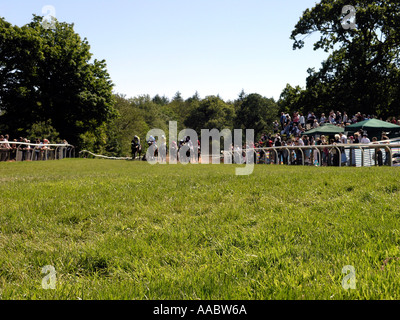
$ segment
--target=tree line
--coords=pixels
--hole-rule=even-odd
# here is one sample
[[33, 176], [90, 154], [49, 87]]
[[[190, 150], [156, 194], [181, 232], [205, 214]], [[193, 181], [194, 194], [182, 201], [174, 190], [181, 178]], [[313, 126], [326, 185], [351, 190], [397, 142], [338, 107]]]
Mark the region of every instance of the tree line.
[[[287, 85], [283, 90], [278, 101], [255, 93], [240, 92], [234, 101], [224, 101], [220, 96], [207, 96], [201, 99], [197, 93], [185, 100], [178, 91], [173, 97], [141, 95], [133, 98], [113, 93], [113, 83], [107, 71], [106, 61], [94, 59], [87, 39], [82, 39], [74, 30], [74, 24], [56, 21], [53, 28], [44, 27], [42, 17], [34, 15], [31, 22], [21, 27], [15, 26], [0, 17], [0, 133], [7, 133], [12, 137], [28, 136], [46, 138], [52, 140], [65, 139], [79, 148], [108, 155], [123, 156], [129, 154], [131, 140], [134, 134], [143, 138], [150, 129], [158, 128], [168, 132], [168, 121], [177, 121], [178, 129], [191, 128], [200, 133], [200, 129], [254, 129], [256, 137], [271, 130], [273, 121], [279, 119], [280, 112], [290, 113], [301, 112], [327, 113], [331, 110], [343, 110], [350, 114], [359, 112], [383, 117], [400, 116], [400, 4], [395, 1], [376, 1], [322, 0], [313, 7], [304, 11], [290, 36], [294, 50], [302, 49], [308, 35], [317, 32], [321, 37], [314, 45], [314, 49], [330, 52], [329, 58], [323, 61], [319, 70], [309, 69], [305, 87]], [[342, 8], [347, 5], [353, 5], [356, 13], [356, 28], [344, 28]]]
[[111, 154], [129, 154], [131, 138], [135, 135], [141, 137], [142, 141], [150, 130], [154, 128], [161, 129], [168, 135], [170, 121], [177, 121], [178, 131], [187, 128], [193, 129], [200, 135], [202, 129], [246, 129], [251, 128], [255, 130], [255, 135], [260, 136], [264, 131], [271, 130], [273, 121], [277, 119], [278, 111], [278, 103], [272, 98], [264, 97], [256, 93], [246, 94], [243, 90], [234, 101], [224, 101], [221, 97], [213, 95], [201, 99], [197, 93], [185, 100], [181, 96], [179, 91], [172, 99], [165, 97], [144, 95], [128, 99], [125, 95], [115, 95], [115, 107], [120, 116], [110, 123], [103, 133], [108, 143], [102, 151]]

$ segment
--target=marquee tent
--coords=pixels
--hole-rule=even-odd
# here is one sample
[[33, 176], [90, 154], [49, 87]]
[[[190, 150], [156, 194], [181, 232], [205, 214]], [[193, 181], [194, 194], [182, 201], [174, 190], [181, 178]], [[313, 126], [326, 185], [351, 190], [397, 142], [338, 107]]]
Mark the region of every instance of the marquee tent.
[[376, 119], [369, 119], [354, 124], [346, 127], [345, 130], [351, 134], [362, 129], [364, 131], [366, 131], [369, 137], [376, 136], [379, 141], [383, 132], [387, 132], [389, 137], [391, 138], [400, 136], [400, 126], [392, 123]]
[[344, 133], [345, 129], [331, 124], [325, 124], [318, 127], [307, 131], [302, 134], [305, 135], [312, 136], [321, 135], [325, 135], [330, 136], [328, 135], [333, 135], [341, 133]]

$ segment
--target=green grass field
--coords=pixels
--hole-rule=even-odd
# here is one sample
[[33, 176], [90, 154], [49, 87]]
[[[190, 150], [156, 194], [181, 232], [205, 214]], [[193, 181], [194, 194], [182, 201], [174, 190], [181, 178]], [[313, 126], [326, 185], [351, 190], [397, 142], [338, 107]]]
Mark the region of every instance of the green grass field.
[[[235, 176], [234, 165], [150, 165], [144, 162], [74, 159], [58, 161], [19, 163], [0, 163], [0, 299], [205, 299], [252, 299], [400, 299], [400, 245], [400, 171], [396, 168], [329, 168], [257, 165], [251, 176]], [[42, 289], [42, 266], [53, 265], [56, 271], [56, 289]], [[356, 288], [345, 290], [342, 286], [342, 268], [347, 265], [355, 266]]]

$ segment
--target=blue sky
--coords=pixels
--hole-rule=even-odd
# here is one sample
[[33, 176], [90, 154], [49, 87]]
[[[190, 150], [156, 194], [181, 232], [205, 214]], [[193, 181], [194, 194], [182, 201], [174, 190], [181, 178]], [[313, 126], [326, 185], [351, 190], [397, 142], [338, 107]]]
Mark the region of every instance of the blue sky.
[[191, 97], [197, 90], [201, 97], [219, 94], [224, 100], [234, 100], [243, 88], [246, 93], [256, 93], [277, 99], [286, 84], [304, 86], [308, 67], [318, 68], [328, 54], [322, 51], [313, 51], [312, 45], [319, 35], [308, 37], [305, 49], [293, 51], [290, 34], [305, 9], [314, 7], [316, 0], [195, 0], [95, 0], [66, 1], [50, 0], [46, 1], [22, 0], [4, 1], [0, 3], [0, 16], [12, 23], [20, 26], [29, 22], [33, 14], [42, 15], [43, 6], [50, 5], [55, 8], [55, 15], [58, 20], [76, 24], [74, 30], [89, 41], [94, 58], [106, 60], [108, 70], [115, 85], [114, 91], [132, 97], [143, 94], [156, 95], [165, 95], [170, 98], [179, 90], [184, 98]]

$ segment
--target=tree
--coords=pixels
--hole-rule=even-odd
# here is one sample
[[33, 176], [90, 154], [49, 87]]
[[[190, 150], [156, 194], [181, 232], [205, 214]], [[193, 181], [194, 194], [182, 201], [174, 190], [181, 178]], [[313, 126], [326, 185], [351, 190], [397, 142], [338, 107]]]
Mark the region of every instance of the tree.
[[182, 102], [183, 100], [183, 99], [180, 92], [178, 90], [174, 96], [172, 100], [175, 101], [177, 101]]
[[304, 110], [304, 105], [303, 105], [301, 100], [303, 91], [300, 86], [293, 87], [289, 84], [287, 84], [280, 96], [280, 98], [278, 102], [279, 107], [279, 111], [287, 113], [292, 114], [296, 111], [299, 112], [306, 112], [306, 110]]
[[161, 96], [157, 94], [157, 95], [153, 97], [152, 102], [159, 105], [164, 106], [168, 104], [169, 103], [169, 99], [167, 97], [163, 96], [161, 98]]
[[[399, 54], [400, 46], [400, 3], [396, 1], [374, 1], [322, 0], [311, 9], [307, 9], [296, 25], [291, 35], [294, 49], [301, 49], [305, 43], [305, 37], [315, 32], [320, 32], [320, 39], [314, 43], [314, 50], [321, 49], [331, 53], [328, 59], [322, 63], [321, 69], [317, 72], [310, 70], [307, 80], [307, 86], [302, 101], [309, 108], [315, 109], [325, 103], [326, 110], [342, 108], [352, 113], [360, 111], [367, 114], [374, 114], [381, 116], [399, 112], [400, 103], [398, 99], [400, 90]], [[352, 5], [355, 9], [355, 28], [348, 28], [345, 24], [347, 11], [344, 15], [341, 10], [347, 5]]]
[[33, 142], [37, 139], [44, 140], [44, 139], [48, 139], [51, 143], [55, 143], [60, 142], [56, 140], [59, 138], [59, 134], [52, 125], [50, 120], [46, 121], [44, 121], [36, 123], [33, 124], [31, 128], [27, 131], [27, 138], [32, 142]]
[[197, 107], [193, 109], [189, 116], [187, 118], [184, 123], [187, 127], [193, 129], [200, 135], [202, 129], [210, 129], [208, 130], [216, 129], [220, 130], [227, 129], [233, 129], [233, 123], [235, 115], [234, 106], [226, 103], [220, 98], [216, 96], [207, 96], [202, 100], [198, 103]]
[[246, 92], [245, 94], [244, 89], [242, 89], [238, 96], [238, 98], [234, 100], [233, 104], [235, 109], [235, 113], [238, 113], [244, 100], [246, 96]]
[[124, 95], [116, 94], [114, 98], [116, 102], [115, 107], [119, 114], [119, 116], [111, 121], [106, 127], [107, 143], [105, 153], [114, 156], [130, 156], [131, 148], [131, 141], [136, 134], [141, 137], [145, 136], [149, 128], [145, 121], [145, 111], [143, 110], [135, 104], [133, 99], [127, 99]]
[[82, 40], [74, 30], [72, 24], [56, 22], [54, 29], [47, 29], [42, 26], [42, 17], [34, 16], [32, 22], [22, 27], [14, 26], [0, 18], [0, 108], [2, 112], [0, 120], [7, 124], [7, 131], [11, 134], [19, 135], [27, 133], [34, 123], [50, 120], [56, 131], [70, 143], [77, 144], [81, 143], [81, 136], [88, 132], [94, 132], [106, 122], [117, 115], [113, 107], [114, 103], [112, 92], [113, 85], [106, 69], [106, 61], [94, 59], [91, 63], [92, 56], [87, 39]]
[[198, 92], [197, 90], [193, 96], [188, 98], [185, 102], [188, 102], [190, 105], [192, 102], [196, 102], [194, 101], [199, 102], [201, 100]]
[[244, 99], [236, 116], [236, 124], [237, 128], [246, 129], [254, 129], [255, 137], [256, 138], [266, 130], [271, 129], [273, 121], [277, 120], [278, 114], [278, 106], [274, 99], [263, 97], [259, 94], [254, 93], [246, 96]]

